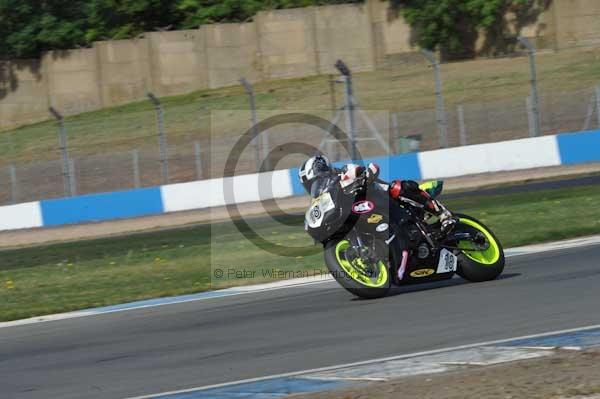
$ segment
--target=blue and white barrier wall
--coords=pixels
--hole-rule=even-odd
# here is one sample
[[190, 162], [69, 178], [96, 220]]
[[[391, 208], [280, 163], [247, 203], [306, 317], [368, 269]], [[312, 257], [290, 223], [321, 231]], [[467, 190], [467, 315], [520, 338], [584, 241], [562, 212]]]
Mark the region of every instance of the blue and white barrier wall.
[[25, 203], [0, 207], [0, 230], [9, 230], [40, 227], [43, 226], [42, 214], [40, 204], [39, 202], [32, 202], [28, 203]]
[[[85, 195], [76, 197], [46, 200], [0, 207], [0, 230], [10, 230], [102, 221], [221, 206], [232, 203], [254, 202], [266, 199], [281, 198], [305, 194], [297, 178], [298, 168], [258, 174], [241, 175], [232, 178], [207, 180], [125, 191]], [[593, 162], [600, 162], [600, 130], [588, 132], [572, 133], [461, 147], [387, 157], [382, 157], [365, 160], [380, 163], [383, 179], [403, 178], [416, 180], [451, 177], [474, 174]]]
[[450, 177], [482, 173], [516, 170], [559, 165], [561, 164], [560, 153], [557, 142], [556, 136], [546, 136], [542, 137], [477, 145], [475, 145], [425, 152], [418, 154], [422, 179], [427, 179], [439, 177]]

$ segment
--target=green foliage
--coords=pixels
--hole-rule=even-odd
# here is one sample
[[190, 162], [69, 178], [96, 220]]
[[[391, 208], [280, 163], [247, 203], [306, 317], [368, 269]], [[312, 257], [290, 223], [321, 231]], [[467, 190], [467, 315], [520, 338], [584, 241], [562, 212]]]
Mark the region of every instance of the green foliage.
[[222, 22], [238, 22], [246, 20], [264, 7], [264, 1], [254, 0], [182, 0], [178, 2], [178, 8], [185, 16], [182, 22], [183, 27], [188, 28], [194, 28], [202, 24]]
[[393, 4], [402, 14], [409, 24], [416, 29], [416, 41], [422, 48], [434, 49], [438, 47], [450, 53], [468, 55], [472, 50], [472, 46], [479, 30], [489, 30], [500, 25], [505, 14], [511, 7], [518, 10], [520, 7], [533, 5], [537, 0], [392, 0]]
[[182, 17], [176, 3], [170, 0], [92, 0], [87, 3], [86, 18], [86, 29], [85, 41], [87, 45], [95, 40], [124, 39], [136, 36], [145, 31], [152, 31], [158, 28], [170, 28], [178, 24]]
[[87, 0], [0, 0], [0, 58], [24, 58], [39, 57], [43, 51], [74, 48], [80, 46], [89, 46], [93, 41], [131, 38], [143, 32], [159, 29], [180, 29], [195, 28], [202, 24], [221, 22], [241, 22], [249, 19], [260, 10], [299, 7], [314, 5], [357, 2], [362, 0]]
[[5, 58], [9, 56], [20, 57], [26, 57], [39, 54], [43, 50], [53, 48], [71, 48], [82, 44], [85, 33], [85, 1], [79, 0], [33, 1], [13, 0], [0, 0], [0, 58]]
[[280, 9], [330, 4], [351, 3], [362, 2], [362, 0], [178, 0], [178, 8], [184, 13], [184, 19], [182, 25], [185, 28], [193, 28], [203, 24], [222, 22], [242, 22], [249, 19], [259, 11], [269, 9]]

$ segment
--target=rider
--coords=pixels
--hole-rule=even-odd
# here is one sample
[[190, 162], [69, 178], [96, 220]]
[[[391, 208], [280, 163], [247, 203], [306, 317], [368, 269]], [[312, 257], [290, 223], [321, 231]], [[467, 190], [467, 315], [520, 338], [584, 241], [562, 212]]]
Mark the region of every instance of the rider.
[[[335, 175], [339, 176], [342, 187], [348, 186], [356, 181], [356, 179], [364, 175], [368, 184], [372, 184], [378, 178], [380, 171], [379, 165], [370, 162], [367, 167], [354, 164], [347, 164], [341, 169], [334, 168], [327, 157], [323, 155], [318, 155], [310, 158], [303, 163], [299, 171], [299, 177], [305, 189], [310, 193], [312, 184], [319, 178]], [[435, 192], [439, 192], [441, 188], [441, 184], [431, 184], [427, 190], [422, 190], [417, 182], [410, 180], [393, 180], [386, 188], [391, 198], [395, 199], [408, 200], [413, 201], [423, 206], [431, 213], [435, 215], [439, 218], [443, 232], [449, 231], [455, 225], [456, 221], [450, 212], [438, 201], [433, 198]]]

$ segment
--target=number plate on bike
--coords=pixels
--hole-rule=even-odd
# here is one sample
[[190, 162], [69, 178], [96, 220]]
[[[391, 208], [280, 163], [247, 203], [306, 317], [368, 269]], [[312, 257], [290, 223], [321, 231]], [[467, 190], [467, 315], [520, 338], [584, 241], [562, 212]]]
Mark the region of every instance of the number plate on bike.
[[336, 207], [333, 201], [330, 193], [326, 192], [321, 195], [317, 198], [313, 200], [310, 209], [306, 212], [305, 219], [308, 226], [312, 228], [316, 228], [321, 227], [325, 214]]
[[446, 249], [442, 249], [440, 253], [440, 257], [437, 270], [437, 273], [440, 274], [452, 272], [455, 272], [457, 268], [457, 257], [450, 251]]

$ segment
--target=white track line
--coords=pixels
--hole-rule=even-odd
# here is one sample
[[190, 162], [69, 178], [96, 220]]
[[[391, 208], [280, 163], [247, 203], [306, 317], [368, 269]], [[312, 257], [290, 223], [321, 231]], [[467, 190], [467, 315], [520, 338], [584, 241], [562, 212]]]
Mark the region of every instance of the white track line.
[[507, 256], [511, 256], [537, 253], [544, 252], [548, 252], [566, 249], [589, 246], [600, 244], [600, 235], [596, 235], [594, 236], [590, 236], [554, 242], [530, 245], [508, 249], [505, 252]]
[[[150, 304], [143, 304], [147, 301], [141, 301], [140, 305], [135, 305], [128, 307], [107, 310], [97, 309], [87, 309], [79, 311], [36, 317], [6, 322], [0, 322], [0, 328], [4, 328], [83, 317], [95, 316], [103, 314], [121, 312], [197, 301], [244, 295], [297, 287], [301, 287], [332, 282], [333, 278], [327, 274], [319, 276], [286, 280], [276, 282], [254, 285], [235, 287], [226, 289], [176, 297], [164, 298], [162, 302]], [[505, 250], [506, 257], [508, 258], [580, 247], [591, 246], [600, 244], [600, 235], [547, 243], [513, 248]], [[114, 306], [125, 306], [128, 304], [122, 304]]]
[[454, 351], [486, 346], [492, 346], [507, 343], [514, 341], [535, 338], [540, 338], [562, 334], [580, 332], [589, 330], [600, 329], [600, 324], [589, 326], [576, 328], [523, 336], [464, 345], [434, 350], [374, 359], [363, 361], [319, 368], [279, 374], [235, 381], [187, 389], [127, 398], [128, 399], [149, 399], [159, 396], [181, 394], [218, 388], [248, 383], [258, 382], [277, 378], [298, 377], [303, 375], [335, 370], [384, 362], [437, 354]]

